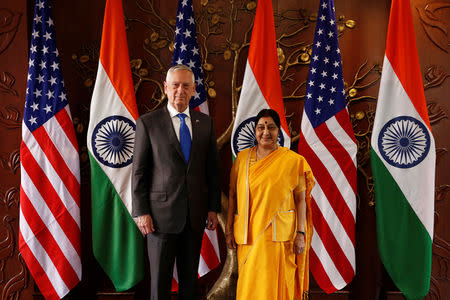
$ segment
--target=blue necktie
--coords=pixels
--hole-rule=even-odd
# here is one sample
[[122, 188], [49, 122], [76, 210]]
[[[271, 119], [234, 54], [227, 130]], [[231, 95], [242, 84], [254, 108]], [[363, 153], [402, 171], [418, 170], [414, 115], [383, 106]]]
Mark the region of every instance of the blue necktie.
[[185, 158], [186, 164], [188, 164], [190, 155], [191, 145], [191, 137], [189, 129], [187, 125], [186, 124], [185, 119], [186, 115], [183, 113], [181, 113], [177, 115], [180, 119], [181, 122], [180, 125], [179, 135], [180, 139], [180, 143], [183, 154]]

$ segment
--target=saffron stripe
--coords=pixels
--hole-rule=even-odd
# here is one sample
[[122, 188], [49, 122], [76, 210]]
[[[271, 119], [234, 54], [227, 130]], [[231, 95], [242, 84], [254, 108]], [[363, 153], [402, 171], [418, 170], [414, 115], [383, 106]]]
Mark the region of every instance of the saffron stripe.
[[136, 121], [139, 115], [136, 103], [134, 88], [129, 60], [129, 56], [128, 47], [123, 47], [127, 42], [124, 21], [122, 3], [121, 1], [107, 1], [105, 7], [100, 54], [100, 61], [105, 71], [120, 99]]
[[286, 120], [280, 80], [278, 59], [277, 54], [275, 29], [272, 4], [272, 1], [265, 1], [263, 6], [262, 4], [257, 6], [247, 61], [251, 67], [258, 86], [267, 103], [270, 107], [278, 112], [280, 118], [282, 130], [287, 133], [289, 132]]
[[385, 55], [388, 58], [397, 77], [422, 119], [431, 131], [431, 126], [429, 121], [424, 92], [422, 79], [420, 71], [421, 70], [417, 48], [410, 5], [409, 1], [393, 1], [392, 3], [387, 36]]

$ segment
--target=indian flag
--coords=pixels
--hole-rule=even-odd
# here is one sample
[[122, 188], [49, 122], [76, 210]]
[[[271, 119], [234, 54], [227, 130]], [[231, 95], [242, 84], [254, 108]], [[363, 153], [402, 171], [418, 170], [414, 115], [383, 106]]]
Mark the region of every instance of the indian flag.
[[266, 109], [270, 108], [274, 110], [280, 115], [281, 127], [278, 143], [282, 146], [290, 148], [290, 138], [284, 110], [279, 70], [274, 22], [272, 4], [271, 0], [259, 0], [256, 12], [247, 62], [242, 87], [231, 138], [232, 150], [234, 158], [241, 151], [257, 144], [254, 132], [256, 115], [262, 109]]
[[132, 160], [133, 152], [136, 120], [138, 115], [130, 67], [123, 13], [122, 1], [110, 0], [106, 2], [98, 71], [90, 108], [90, 119], [87, 137], [87, 142], [91, 167], [92, 225], [92, 238], [94, 255], [101, 266], [113, 283], [117, 291], [127, 290], [140, 281], [144, 276], [143, 255], [143, 239], [141, 234], [130, 214], [132, 202], [131, 183]]
[[409, 0], [392, 0], [383, 68], [371, 144], [371, 159], [375, 188], [377, 230], [380, 256], [387, 271], [399, 290], [409, 299], [421, 299], [428, 293], [430, 282], [433, 229], [435, 173], [435, 143], [432, 135], [423, 88]]

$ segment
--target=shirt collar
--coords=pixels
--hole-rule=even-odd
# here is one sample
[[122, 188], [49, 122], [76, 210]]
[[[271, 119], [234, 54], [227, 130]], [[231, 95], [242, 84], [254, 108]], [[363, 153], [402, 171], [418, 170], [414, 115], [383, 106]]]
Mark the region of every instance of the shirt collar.
[[[167, 104], [167, 108], [169, 112], [170, 117], [173, 118], [179, 114], [180, 112], [179, 112], [168, 103]], [[190, 118], [189, 107], [190, 106], [188, 106], [185, 111], [181, 112], [184, 113], [188, 118]]]

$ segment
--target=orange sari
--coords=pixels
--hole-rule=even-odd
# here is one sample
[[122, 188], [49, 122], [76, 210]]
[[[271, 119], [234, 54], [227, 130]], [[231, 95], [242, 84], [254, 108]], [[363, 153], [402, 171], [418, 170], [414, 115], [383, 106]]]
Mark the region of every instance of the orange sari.
[[[248, 149], [239, 153], [232, 168], [230, 179], [230, 188], [235, 192], [237, 199], [237, 211], [234, 218], [234, 236], [238, 247], [237, 251], [239, 276], [237, 287], [237, 299], [276, 299], [280, 300], [305, 299], [309, 288], [309, 264], [308, 255], [312, 237], [311, 199], [310, 192], [314, 184], [314, 180], [309, 165], [303, 157], [284, 147], [279, 148], [259, 161], [255, 160], [255, 148]], [[293, 242], [295, 235], [297, 215], [295, 209], [294, 194], [306, 193], [305, 251], [299, 255], [293, 254]]]

